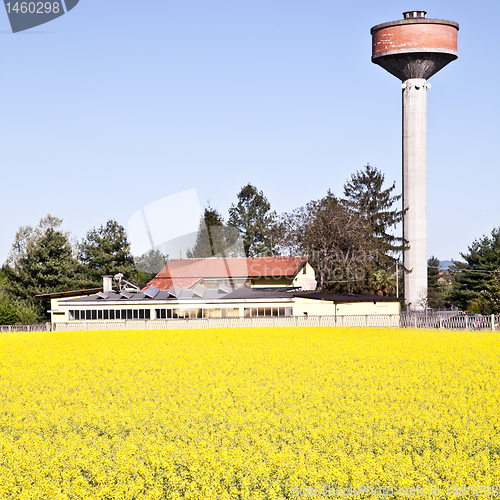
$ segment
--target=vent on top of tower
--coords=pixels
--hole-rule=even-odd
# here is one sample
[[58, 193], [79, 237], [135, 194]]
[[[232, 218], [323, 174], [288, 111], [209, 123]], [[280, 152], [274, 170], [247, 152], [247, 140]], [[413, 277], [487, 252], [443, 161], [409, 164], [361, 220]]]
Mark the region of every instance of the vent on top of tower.
[[407, 11], [403, 13], [404, 19], [421, 18], [425, 18], [427, 12], [425, 11]]

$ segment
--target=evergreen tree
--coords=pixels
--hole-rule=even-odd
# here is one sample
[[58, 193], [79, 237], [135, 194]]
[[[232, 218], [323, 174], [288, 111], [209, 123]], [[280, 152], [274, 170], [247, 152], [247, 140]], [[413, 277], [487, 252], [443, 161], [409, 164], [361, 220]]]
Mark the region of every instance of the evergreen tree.
[[130, 251], [130, 246], [125, 229], [114, 220], [109, 220], [104, 227], [102, 224], [99, 228], [90, 230], [79, 246], [79, 259], [85, 266], [87, 277], [91, 285], [97, 287], [102, 286], [102, 277], [106, 275], [114, 275], [118, 273], [124, 274], [125, 278], [130, 281], [134, 280], [136, 276], [136, 270], [134, 260]]
[[440, 262], [436, 257], [432, 256], [428, 261], [427, 274], [428, 290], [427, 292], [428, 306], [434, 309], [437, 309], [445, 307], [444, 288], [439, 281], [441, 269]]
[[399, 201], [403, 195], [394, 195], [395, 182], [388, 188], [384, 189], [384, 174], [367, 163], [364, 169], [353, 174], [344, 186], [344, 194], [347, 204], [351, 207], [363, 218], [367, 221], [370, 227], [370, 245], [374, 259], [374, 267], [370, 273], [372, 276], [376, 269], [392, 270], [397, 260], [396, 255], [404, 250], [403, 239], [390, 233], [390, 230], [403, 220], [404, 211], [393, 207]]
[[49, 214], [40, 220], [38, 226], [34, 227], [30, 225], [20, 227], [17, 232], [11, 250], [7, 259], [6, 264], [15, 268], [21, 258], [26, 257], [29, 246], [37, 242], [49, 228], [56, 230], [62, 225], [63, 220]]
[[13, 306], [11, 302], [6, 295], [4, 290], [7, 280], [4, 274], [0, 271], [0, 325], [10, 325], [18, 323], [18, 314], [17, 309]]
[[187, 251], [188, 258], [208, 258], [213, 257], [224, 252], [227, 245], [224, 229], [224, 221], [222, 215], [215, 209], [211, 207], [210, 202], [205, 209], [203, 215], [200, 219], [199, 229], [194, 247]]
[[244, 252], [247, 257], [262, 256], [271, 256], [273, 253], [273, 244], [269, 233], [269, 229], [272, 224], [276, 214], [271, 211], [271, 206], [269, 202], [262, 192], [249, 183], [241, 189], [238, 195], [238, 202], [236, 205], [232, 204], [229, 213], [229, 218], [228, 225], [237, 228], [243, 240]]
[[6, 297], [0, 297], [0, 325], [11, 325], [19, 323], [18, 311]]
[[158, 250], [153, 249], [138, 257], [134, 257], [135, 264], [137, 271], [150, 275], [155, 275], [159, 273], [165, 266], [168, 261], [168, 256], [164, 255]]
[[454, 272], [454, 278], [452, 288], [450, 295], [450, 301], [462, 310], [468, 309], [469, 304], [476, 302], [482, 298], [484, 293], [491, 288], [495, 272], [500, 270], [500, 227], [492, 230], [491, 237], [483, 236], [480, 240], [475, 240], [468, 249], [469, 253], [460, 253], [465, 262], [454, 261], [453, 265], [450, 269]]
[[500, 273], [494, 273], [487, 289], [484, 294], [484, 300], [488, 310], [485, 312], [492, 314], [500, 314]]
[[39, 320], [47, 318], [45, 307], [40, 301], [35, 300], [36, 295], [74, 290], [80, 288], [87, 283], [82, 273], [83, 269], [73, 255], [71, 246], [66, 235], [49, 227], [39, 239], [29, 245], [24, 256], [20, 257], [15, 267], [4, 265], [3, 271], [7, 279], [5, 288], [9, 296], [15, 304], [24, 307], [33, 307]]
[[134, 284], [141, 288], [143, 288], [164, 268], [168, 261], [168, 257], [157, 250], [152, 249], [142, 255], [134, 258], [136, 268], [136, 272], [134, 278]]

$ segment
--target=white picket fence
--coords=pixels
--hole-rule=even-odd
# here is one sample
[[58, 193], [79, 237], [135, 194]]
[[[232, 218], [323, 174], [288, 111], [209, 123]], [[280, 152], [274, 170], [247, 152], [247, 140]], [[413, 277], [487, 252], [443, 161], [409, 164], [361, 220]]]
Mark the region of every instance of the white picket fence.
[[45, 323], [39, 323], [32, 325], [0, 325], [0, 333], [21, 332], [33, 332], [50, 331], [52, 330], [52, 326], [50, 322]]
[[365, 315], [361, 316], [303, 316], [281, 317], [256, 317], [250, 318], [242, 317], [185, 319], [149, 320], [103, 321], [71, 322], [53, 324], [53, 329], [59, 331], [125, 329], [186, 329], [209, 328], [235, 328], [258, 327], [301, 327], [340, 326], [363, 326], [392, 327], [399, 326], [399, 315]]
[[323, 326], [338, 327], [380, 327], [431, 328], [469, 330], [500, 330], [500, 315], [469, 315], [461, 313], [450, 314], [433, 313], [429, 315], [409, 313], [404, 313], [399, 315], [358, 315], [324, 316], [261, 317], [248, 318], [246, 317], [183, 319], [151, 320], [93, 321], [75, 321], [55, 323], [46, 323], [34, 325], [22, 325], [0, 326], [0, 332], [65, 331], [151, 329], [177, 329], [271, 327], [319, 327]]

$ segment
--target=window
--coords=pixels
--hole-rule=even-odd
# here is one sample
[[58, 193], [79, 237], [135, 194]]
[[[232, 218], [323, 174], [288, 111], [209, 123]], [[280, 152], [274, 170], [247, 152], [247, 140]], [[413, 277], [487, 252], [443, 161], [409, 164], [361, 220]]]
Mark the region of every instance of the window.
[[244, 312], [245, 317], [258, 317], [258, 308], [246, 308], [245, 307]]
[[[82, 321], [95, 320], [104, 321], [110, 320], [143, 319], [151, 319], [151, 309], [120, 309], [116, 310], [98, 309], [93, 310], [68, 310], [68, 316], [70, 321]], [[162, 309], [164, 310], [156, 309], [157, 317], [159, 320], [161, 316], [161, 311], [163, 311], [163, 319], [169, 310]]]
[[[172, 319], [172, 309], [157, 309], [155, 310], [156, 314], [156, 319]], [[146, 314], [148, 314], [150, 310], [146, 310]], [[149, 317], [146, 318], [149, 319]]]
[[292, 308], [290, 307], [278, 307], [280, 308], [275, 307], [271, 308], [270, 306], [265, 308], [244, 308], [244, 317], [248, 318], [249, 317], [277, 317], [275, 316], [284, 317], [289, 317], [293, 315]]

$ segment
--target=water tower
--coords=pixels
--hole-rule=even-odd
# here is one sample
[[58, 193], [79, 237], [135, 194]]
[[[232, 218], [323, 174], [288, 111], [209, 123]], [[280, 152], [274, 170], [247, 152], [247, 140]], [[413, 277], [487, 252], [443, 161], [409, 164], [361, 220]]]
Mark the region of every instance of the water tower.
[[404, 267], [411, 272], [404, 274], [405, 301], [413, 309], [420, 309], [424, 306], [422, 299], [427, 296], [427, 218], [426, 169], [427, 99], [428, 79], [457, 57], [457, 32], [460, 25], [451, 21], [426, 18], [426, 11], [404, 11], [402, 20], [375, 25], [371, 30], [372, 38], [372, 62], [379, 65], [402, 81], [403, 97], [403, 207], [407, 209], [403, 222], [403, 235], [409, 244], [409, 249], [404, 252]]

